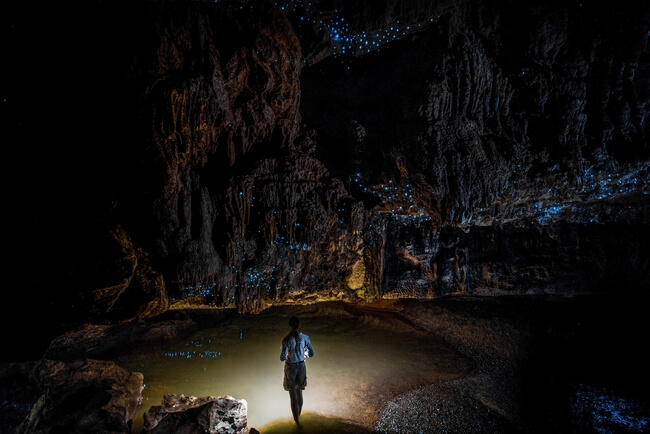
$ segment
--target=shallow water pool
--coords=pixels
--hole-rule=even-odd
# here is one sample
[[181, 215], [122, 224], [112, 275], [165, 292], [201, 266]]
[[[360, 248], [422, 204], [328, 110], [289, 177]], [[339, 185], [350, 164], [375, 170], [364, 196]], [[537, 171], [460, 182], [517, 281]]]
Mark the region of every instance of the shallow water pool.
[[[342, 432], [362, 432], [373, 427], [384, 404], [394, 396], [425, 384], [456, 378], [464, 374], [468, 367], [467, 361], [438, 337], [419, 331], [392, 313], [355, 311], [353, 315], [340, 312], [335, 314], [306, 316], [301, 314], [302, 330], [312, 341], [316, 356], [307, 360], [308, 385], [304, 393], [302, 424], [313, 432], [326, 432], [329, 428]], [[288, 394], [282, 387], [283, 365], [279, 358], [282, 338], [289, 332], [288, 318], [292, 313], [285, 311], [281, 314], [237, 315], [220, 321], [218, 326], [206, 327], [180, 341], [162, 343], [114, 360], [123, 368], [144, 374], [143, 402], [135, 415], [132, 433], [140, 433], [143, 426], [143, 414], [152, 406], [160, 405], [165, 394], [172, 393], [198, 397], [229, 395], [237, 399], [246, 399], [248, 406], [248, 425], [264, 433], [290, 432], [294, 429]]]

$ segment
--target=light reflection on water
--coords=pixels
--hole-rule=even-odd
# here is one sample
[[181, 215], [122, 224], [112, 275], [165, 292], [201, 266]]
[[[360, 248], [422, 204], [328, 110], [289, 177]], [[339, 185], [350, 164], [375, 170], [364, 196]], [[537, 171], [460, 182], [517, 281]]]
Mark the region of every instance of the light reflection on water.
[[[425, 384], [458, 377], [467, 369], [467, 362], [437, 337], [419, 332], [392, 315], [377, 316], [367, 313], [361, 316], [301, 316], [303, 332], [311, 337], [316, 356], [307, 360], [308, 387], [304, 392], [303, 426], [321, 425], [323, 431], [335, 428], [340, 432], [354, 432], [354, 426], [372, 428], [383, 405], [396, 395]], [[248, 406], [248, 427], [254, 427], [262, 433], [289, 432], [293, 429], [288, 393], [282, 388], [283, 364], [279, 358], [281, 340], [288, 331], [288, 315], [263, 314], [235, 316], [225, 320], [216, 327], [202, 329], [180, 342], [164, 343], [147, 351], [122, 357], [114, 361], [124, 368], [144, 375], [143, 403], [135, 415], [132, 433], [140, 433], [143, 423], [143, 414], [152, 406], [160, 405], [165, 394], [173, 393], [199, 397], [230, 395], [237, 399], [246, 399]]]

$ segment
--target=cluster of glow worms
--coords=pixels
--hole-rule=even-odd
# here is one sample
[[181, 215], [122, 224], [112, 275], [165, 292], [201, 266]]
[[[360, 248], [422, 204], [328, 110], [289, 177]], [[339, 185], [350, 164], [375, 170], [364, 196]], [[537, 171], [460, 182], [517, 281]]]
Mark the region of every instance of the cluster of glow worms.
[[[410, 184], [401, 184], [389, 179], [386, 183], [366, 186], [361, 173], [357, 173], [353, 178], [355, 188], [379, 199], [386, 205], [395, 204], [395, 209], [370, 211], [360, 235], [369, 247], [377, 241], [388, 219], [395, 219], [406, 225], [421, 225], [432, 220], [424, 210], [417, 208], [414, 199], [414, 190]], [[650, 191], [650, 182], [645, 174], [650, 170], [650, 166], [643, 165], [624, 174], [614, 173], [604, 176], [597, 176], [592, 169], [586, 170], [581, 178], [581, 189], [579, 193], [584, 198], [598, 201], [619, 195], [622, 196], [639, 192], [645, 195]], [[275, 265], [261, 269], [253, 267], [242, 271], [233, 265], [231, 270], [239, 276], [242, 284], [234, 284], [236, 288], [243, 287], [249, 290], [260, 290], [269, 293], [277, 286], [278, 274], [287, 277], [300, 271], [292, 270], [290, 266], [280, 268]], [[276, 263], [286, 264], [300, 261], [300, 256], [303, 252], [311, 250], [311, 242], [316, 241], [313, 236], [307, 241], [303, 232], [302, 241], [290, 240], [288, 236], [277, 234], [273, 242], [274, 253], [271, 255]], [[553, 189], [549, 188], [544, 192], [545, 198], [534, 199], [530, 209], [536, 217], [535, 222], [542, 225], [551, 223], [562, 215], [571, 205], [553, 200]], [[210, 300], [217, 285], [213, 284], [185, 288], [189, 295], [201, 295]], [[337, 204], [338, 223], [344, 227], [349, 203], [339, 194]], [[321, 237], [327, 236], [324, 230], [314, 227], [312, 232]], [[242, 261], [247, 260], [247, 254], [243, 251]], [[478, 209], [479, 214], [488, 209]], [[295, 223], [295, 227], [301, 227], [300, 223]], [[234, 302], [231, 296], [227, 302]], [[597, 222], [597, 218], [593, 217], [592, 222]], [[327, 255], [322, 258], [327, 261]]]
[[[437, 21], [439, 17], [428, 17], [421, 22], [410, 24], [405, 24], [398, 20], [387, 23], [384, 28], [370, 32], [360, 31], [354, 31], [339, 10], [330, 11], [331, 16], [324, 17], [322, 11], [313, 12], [314, 6], [311, 1], [296, 0], [290, 1], [275, 2], [275, 6], [285, 13], [300, 13], [299, 20], [303, 23], [312, 24], [317, 31], [326, 31], [329, 35], [333, 50], [336, 55], [348, 54], [353, 56], [371, 52], [390, 42], [402, 39], [411, 32], [422, 29], [427, 25]], [[240, 8], [244, 4], [250, 0], [240, 0]], [[215, 4], [220, 0], [214, 0]]]
[[185, 287], [188, 296], [191, 297], [197, 296], [210, 297], [214, 294], [214, 288], [216, 287], [216, 283], [212, 283], [211, 285], [207, 285], [189, 286]]
[[382, 183], [377, 185], [367, 186], [362, 182], [362, 175], [358, 172], [354, 178], [355, 186], [362, 191], [379, 199], [387, 205], [395, 204], [398, 207], [391, 209], [391, 212], [410, 212], [417, 211], [420, 215], [421, 213], [414, 200], [414, 190], [410, 184], [402, 185], [389, 179], [386, 184]]
[[557, 203], [547, 205], [541, 201], [535, 203], [532, 208], [538, 215], [537, 220], [539, 224], [549, 223], [553, 217], [560, 215], [564, 209], [564, 205]]
[[[639, 192], [645, 195], [650, 192], [650, 181], [647, 180], [643, 172], [647, 172], [649, 168], [647, 166], [622, 175], [619, 173], [612, 173], [608, 174], [603, 178], [597, 177], [592, 168], [587, 169], [584, 173], [582, 183], [583, 187], [580, 193], [586, 196], [586, 200], [595, 200], [600, 201]], [[537, 222], [541, 224], [546, 224], [551, 222], [566, 209], [566, 205], [558, 202], [547, 203], [546, 201], [541, 200], [533, 204], [532, 208], [537, 214]], [[552, 195], [552, 189], [548, 188], [547, 193]], [[596, 222], [595, 217], [590, 220]]]
[[647, 194], [650, 190], [650, 182], [645, 174], [650, 168], [647, 164], [645, 167], [634, 170], [629, 173], [622, 175], [618, 173], [610, 174], [604, 179], [597, 179], [591, 168], [585, 171], [586, 184], [593, 198], [600, 200], [612, 197], [618, 195], [624, 195], [639, 191], [639, 188], [643, 194]]
[[[195, 358], [217, 358], [222, 355], [222, 351], [214, 350], [205, 348], [201, 349], [204, 346], [212, 344], [211, 339], [205, 344], [202, 339], [199, 341], [190, 341], [186, 343], [186, 347], [200, 348], [198, 350], [192, 348], [184, 350], [165, 352], [164, 357], [184, 358], [188, 359]], [[216, 344], [224, 346], [228, 344], [224, 342], [219, 342]], [[241, 331], [240, 333], [240, 339], [242, 338]]]
[[[255, 267], [242, 269], [236, 265], [229, 266], [238, 283], [233, 285], [237, 290], [244, 289], [248, 291], [270, 293], [274, 290], [287, 287], [285, 280], [291, 280], [291, 276], [300, 273], [299, 269], [293, 270], [289, 263], [301, 263], [301, 254], [312, 249], [311, 243], [327, 235], [325, 230], [316, 226], [310, 231], [303, 231], [297, 240], [285, 234], [277, 234], [273, 240], [273, 252], [269, 257], [276, 265], [269, 265], [261, 268]], [[393, 180], [370, 186], [364, 186], [362, 173], [357, 173], [353, 179], [356, 188], [379, 199], [386, 205], [395, 204], [395, 209], [382, 211], [378, 210], [370, 211], [359, 234], [367, 245], [375, 245], [381, 238], [381, 233], [387, 221], [393, 219], [407, 225], [419, 225], [433, 221], [424, 210], [416, 207], [413, 187], [409, 184], [401, 184]], [[337, 221], [341, 228], [346, 228], [346, 217], [350, 212], [349, 208], [354, 200], [337, 192], [333, 192], [336, 196], [337, 207], [335, 211], [338, 216]], [[210, 285], [189, 286], [185, 288], [186, 294], [203, 296], [208, 300], [212, 300], [217, 286], [215, 282]], [[249, 259], [248, 253], [243, 250], [241, 258], [242, 263]], [[260, 237], [263, 231], [260, 226], [256, 232]], [[292, 225], [300, 229], [301, 223], [297, 222]], [[322, 260], [327, 261], [329, 256], [324, 255]], [[317, 276], [310, 275], [313, 281]], [[288, 225], [282, 225], [286, 231]]]
[[[369, 53], [376, 50], [390, 42], [402, 39], [414, 30], [415, 28], [420, 29], [423, 25], [419, 23], [413, 26], [401, 24], [400, 20], [396, 20], [381, 30], [370, 32], [361, 31], [357, 32], [352, 31], [349, 26], [344, 17], [338, 17], [331, 19], [318, 19], [315, 23], [319, 30], [328, 30], [335, 54], [344, 54], [357, 55]], [[433, 23], [435, 19], [429, 18], [430, 22]]]

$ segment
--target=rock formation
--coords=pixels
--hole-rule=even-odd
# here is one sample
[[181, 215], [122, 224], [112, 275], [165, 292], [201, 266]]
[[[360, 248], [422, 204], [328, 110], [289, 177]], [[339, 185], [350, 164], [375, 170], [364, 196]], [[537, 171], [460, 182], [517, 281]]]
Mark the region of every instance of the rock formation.
[[[34, 12], [15, 5], [8, 16], [15, 20], [9, 44], [30, 35], [42, 45], [42, 51], [10, 49], [12, 85], [5, 108], [10, 115], [11, 157], [34, 176], [34, 189], [16, 192], [24, 238], [14, 250], [21, 260], [17, 273], [28, 278], [29, 291], [15, 296], [17, 305], [27, 305], [57, 331], [85, 321], [129, 322], [187, 306], [233, 307], [240, 312], [258, 312], [270, 304], [408, 297], [437, 297], [448, 294], [603, 293], [638, 296], [647, 292], [649, 159], [647, 118], [650, 107], [649, 9], [647, 2], [590, 4], [546, 2], [404, 1], [224, 1], [212, 2], [89, 2], [71, 11], [69, 5], [48, 5]], [[80, 40], [90, 41], [91, 50], [80, 47]]]
[[230, 396], [196, 398], [192, 396], [188, 397], [181, 395], [167, 394], [164, 398], [162, 405], [153, 407], [144, 414], [145, 422], [144, 431], [149, 434], [178, 432], [189, 433], [220, 433], [243, 434], [248, 434], [247, 417], [247, 402], [243, 400], [238, 400]]
[[[7, 423], [15, 426], [25, 413], [20, 432], [128, 432], [143, 378], [103, 359], [119, 346], [137, 346], [145, 339], [162, 339], [195, 326], [182, 320], [148, 327], [141, 322], [184, 307], [227, 307], [237, 312], [259, 312], [272, 304], [438, 297], [451, 294], [604, 294], [647, 301], [650, 262], [648, 113], [650, 109], [650, 7], [647, 1], [604, 2], [369, 0], [329, 1], [220, 0], [212, 2], [145, 2], [3, 3], [2, 137], [8, 165], [6, 205], [11, 281], [4, 292], [6, 348], [27, 348], [17, 358], [45, 359], [33, 366], [3, 365], [3, 380], [20, 382], [26, 398]], [[216, 407], [210, 402], [185, 414], [191, 421], [161, 409], [156, 420], [158, 429], [179, 424], [214, 426]], [[113, 323], [128, 325], [129, 336], [110, 336]], [[36, 321], [39, 333], [15, 320]]]
[[17, 432], [26, 433], [53, 433], [57, 432], [80, 433], [96, 433], [103, 432], [126, 433], [130, 432], [131, 423], [137, 406], [141, 404], [141, 394], [143, 387], [143, 374], [130, 372], [109, 361], [91, 360], [78, 360], [69, 363], [45, 359], [38, 367], [39, 385], [43, 393], [33, 406], [29, 415], [22, 423]]
[[[142, 393], [146, 382], [142, 373], [126, 371], [111, 360], [127, 352], [140, 350], [151, 344], [181, 338], [196, 330], [199, 324], [188, 318], [115, 325], [88, 325], [82, 329], [59, 336], [54, 339], [40, 361], [17, 363], [0, 363], [0, 389], [5, 397], [5, 409], [0, 421], [1, 432], [32, 433], [131, 433], [135, 411], [142, 403]], [[143, 432], [152, 433], [189, 432], [248, 433], [246, 401], [227, 396], [213, 397], [198, 397], [168, 394], [160, 405], [151, 407], [146, 413]]]

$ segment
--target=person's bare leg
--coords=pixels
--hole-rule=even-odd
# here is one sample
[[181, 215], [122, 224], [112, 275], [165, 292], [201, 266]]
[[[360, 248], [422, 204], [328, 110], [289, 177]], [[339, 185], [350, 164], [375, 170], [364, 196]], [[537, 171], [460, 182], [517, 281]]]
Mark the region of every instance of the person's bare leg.
[[299, 421], [299, 417], [301, 412], [302, 402], [302, 390], [298, 387], [293, 387], [290, 392], [291, 408], [294, 420], [298, 426], [300, 425]]
[[302, 389], [299, 388], [297, 391], [298, 403], [298, 415], [300, 415], [302, 410], [303, 404], [303, 396]]

